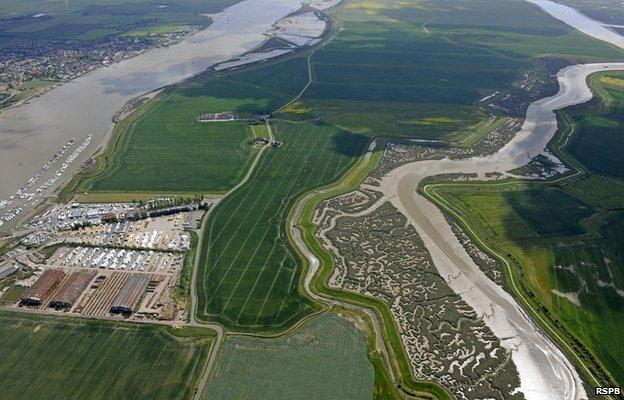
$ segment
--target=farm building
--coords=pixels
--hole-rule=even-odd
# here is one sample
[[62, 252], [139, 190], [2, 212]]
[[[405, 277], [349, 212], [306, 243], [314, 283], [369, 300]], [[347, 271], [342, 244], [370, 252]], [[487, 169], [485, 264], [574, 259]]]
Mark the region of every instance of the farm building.
[[250, 121], [250, 124], [257, 124], [264, 123], [269, 120], [272, 116], [271, 114], [254, 114]]
[[46, 270], [32, 286], [26, 290], [20, 300], [20, 303], [24, 305], [35, 306], [41, 305], [44, 300], [49, 297], [65, 276], [64, 272], [60, 270]]
[[111, 313], [115, 313], [130, 314], [138, 309], [139, 303], [150, 281], [149, 277], [147, 275], [140, 274], [134, 275], [127, 280], [116, 298], [111, 305], [110, 309]]
[[50, 302], [50, 306], [59, 309], [70, 309], [94, 277], [94, 272], [88, 271], [80, 271], [72, 273], [67, 279], [62, 282], [58, 290], [52, 297]]
[[3, 262], [0, 262], [0, 280], [4, 279], [14, 274], [19, 271], [19, 264], [18, 264], [13, 260], [7, 260]]

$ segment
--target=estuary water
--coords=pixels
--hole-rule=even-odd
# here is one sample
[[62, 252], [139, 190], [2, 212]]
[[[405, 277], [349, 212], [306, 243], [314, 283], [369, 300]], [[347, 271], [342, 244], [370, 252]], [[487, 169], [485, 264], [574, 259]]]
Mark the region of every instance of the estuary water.
[[[554, 111], [569, 106], [585, 102], [593, 98], [585, 79], [591, 73], [608, 70], [624, 70], [624, 63], [598, 64], [577, 65], [565, 68], [558, 73], [559, 91], [556, 95], [534, 102], [528, 109], [525, 122], [515, 137], [495, 154], [461, 160], [446, 159], [416, 162], [404, 165], [389, 173], [382, 181], [382, 188], [393, 204], [408, 216], [425, 243], [437, 268], [448, 284], [479, 314], [483, 316], [486, 323], [501, 340], [503, 345], [512, 352], [512, 358], [518, 369], [521, 383], [520, 389], [528, 400], [551, 399], [563, 399], [567, 400], [586, 399], [587, 395], [581, 379], [573, 365], [547, 335], [532, 321], [514, 298], [485, 275], [466, 252], [456, 237], [439, 209], [416, 192], [420, 181], [429, 176], [451, 173], [472, 173], [503, 172], [526, 164], [535, 156], [542, 152], [557, 130], [557, 123]], [[624, 38], [597, 22], [570, 8], [545, 0], [527, 0], [558, 19], [588, 35], [624, 49]]]
[[[248, 51], [259, 45], [266, 39], [265, 32], [269, 31], [274, 23], [301, 7], [303, 0], [245, 0], [230, 7], [215, 16], [212, 24], [207, 28], [170, 47], [153, 49], [110, 66], [101, 68], [62, 85], [18, 107], [0, 112], [0, 201], [12, 195], [28, 181], [72, 138], [76, 138], [74, 145], [82, 143], [90, 134], [92, 139], [64, 173], [68, 177], [89, 157], [101, 143], [112, 126], [111, 118], [130, 99], [200, 73], [216, 63], [223, 62]], [[332, 3], [317, 2], [319, 8]], [[64, 180], [60, 180], [48, 193]], [[45, 181], [46, 175], [39, 179]]]
[[624, 48], [624, 38], [608, 27], [612, 25], [608, 25], [590, 18], [573, 8], [548, 0], [525, 0], [539, 7], [553, 17], [563, 22], [569, 26], [587, 35], [622, 48]]

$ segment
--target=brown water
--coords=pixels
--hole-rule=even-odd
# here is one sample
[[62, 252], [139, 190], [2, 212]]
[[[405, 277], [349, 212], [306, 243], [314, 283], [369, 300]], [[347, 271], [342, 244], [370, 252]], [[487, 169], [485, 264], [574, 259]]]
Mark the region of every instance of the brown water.
[[[501, 340], [504, 347], [512, 352], [512, 358], [518, 369], [521, 382], [520, 389], [528, 400], [551, 399], [575, 400], [588, 398], [581, 379], [573, 365], [547, 335], [537, 327], [513, 297], [487, 277], [474, 262], [459, 242], [439, 209], [416, 192], [419, 183], [428, 176], [452, 173], [470, 173], [503, 172], [525, 165], [534, 157], [542, 152], [557, 130], [557, 122], [554, 111], [569, 106], [586, 102], [593, 96], [587, 85], [586, 79], [589, 74], [607, 70], [624, 70], [624, 63], [604, 63], [572, 66], [561, 70], [558, 75], [560, 90], [556, 95], [534, 102], [528, 109], [525, 121], [521, 129], [512, 140], [495, 154], [461, 160], [436, 160], [416, 162], [402, 166], [391, 172], [383, 179], [382, 188], [387, 197], [408, 216], [425, 243], [437, 268], [451, 288], [463, 298], [484, 319], [486, 323]], [[557, 18], [589, 35], [624, 49], [624, 38], [574, 10], [546, 0], [527, 0]]]
[[112, 125], [111, 117], [129, 100], [139, 95], [198, 74], [215, 63], [222, 62], [250, 50], [263, 42], [267, 38], [263, 35], [275, 22], [301, 7], [301, 0], [246, 0], [224, 10], [208, 28], [171, 47], [155, 49], [105, 68], [101, 68], [63, 85], [15, 109], [4, 110], [0, 115], [0, 200], [6, 199], [34, 175], [70, 138], [75, 137], [79, 143], [90, 133], [94, 135], [90, 145], [73, 165], [73, 170], [94, 151]]

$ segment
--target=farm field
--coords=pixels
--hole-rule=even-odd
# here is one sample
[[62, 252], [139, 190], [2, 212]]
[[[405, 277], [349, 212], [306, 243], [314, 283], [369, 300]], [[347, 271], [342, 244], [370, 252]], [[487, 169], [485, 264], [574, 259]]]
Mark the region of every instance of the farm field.
[[3, 399], [100, 399], [104, 398], [133, 399], [145, 398], [156, 399], [191, 399], [196, 382], [205, 365], [212, 341], [209, 330], [181, 330], [175, 334], [163, 327], [37, 316], [2, 312], [0, 320], [0, 373], [3, 378], [0, 382], [0, 389]]
[[569, 113], [572, 117], [576, 130], [567, 149], [570, 154], [590, 171], [599, 174], [620, 178], [624, 178], [624, 161], [622, 157], [624, 150], [624, 136], [621, 131], [624, 126], [624, 74], [605, 74], [599, 76], [597, 84], [603, 89], [607, 91], [608, 104], [603, 103], [601, 107], [597, 106], [587, 110], [583, 108]]
[[[305, 71], [305, 64], [303, 59], [294, 59], [280, 65], [239, 75], [235, 74], [191, 83], [164, 95], [163, 98], [146, 105], [117, 127], [118, 142], [109, 147], [110, 153], [101, 172], [84, 179], [77, 192], [95, 194], [101, 192], [124, 193], [205, 193], [224, 192], [237, 183], [245, 173], [256, 151], [249, 143], [254, 134], [246, 120], [253, 114], [269, 112], [287, 101], [306, 83], [295, 74], [291, 75], [291, 83], [286, 78], [280, 88], [281, 92], [274, 90], [281, 68]], [[225, 111], [239, 114], [241, 121], [229, 122], [198, 122], [198, 115]]]
[[[345, 28], [332, 42], [315, 52], [312, 58], [313, 83], [300, 102], [284, 110], [285, 117], [299, 118], [303, 115], [320, 117], [325, 121], [361, 134], [436, 139], [457, 143], [466, 140], [466, 131], [479, 127], [489, 114], [500, 115], [500, 111], [488, 110], [478, 106], [479, 100], [498, 91], [509, 92], [522, 85], [528, 87], [535, 85], [537, 80], [545, 80], [549, 63], [560, 64], [563, 59], [583, 60], [624, 57], [623, 53], [587, 38], [562, 24], [555, 23], [536, 7], [521, 1], [505, 0], [492, 7], [485, 1], [438, 1], [434, 3], [391, 1], [354, 1], [334, 12]], [[521, 76], [526, 69], [536, 71], [530, 76]], [[516, 100], [520, 108], [525, 100]], [[551, 58], [536, 58], [545, 54]]]
[[[598, 356], [619, 383], [624, 381], [624, 364], [620, 361], [624, 355], [624, 261], [624, 213], [600, 213], [600, 218], [591, 217], [599, 211], [605, 197], [596, 195], [596, 204], [589, 204], [559, 189], [546, 186], [516, 183], [503, 185], [489, 184], [465, 184], [440, 186], [435, 190], [466, 218], [467, 223], [479, 234], [519, 266], [530, 290], [544, 306]], [[584, 187], [576, 185], [576, 191]]]
[[311, 189], [334, 181], [346, 171], [365, 150], [368, 139], [321, 123], [293, 123], [281, 122], [273, 126], [277, 139], [283, 142], [283, 146], [267, 150], [247, 183], [220, 203], [209, 217], [201, 247], [197, 282], [198, 304], [197, 318], [201, 320], [215, 320], [232, 329], [257, 330], [283, 329], [318, 307], [299, 293], [298, 285], [301, 273], [300, 261], [286, 237], [286, 219], [297, 196]]
[[367, 345], [366, 336], [353, 323], [333, 314], [326, 314], [308, 322], [295, 332], [285, 337], [274, 339], [263, 339], [248, 337], [230, 337], [226, 341], [212, 379], [208, 384], [205, 399], [271, 400], [276, 399], [328, 399], [361, 400], [373, 398], [374, 382], [374, 371], [367, 358]]
[[92, 39], [109, 35], [135, 34], [137, 29], [152, 29], [151, 32], [162, 31], [164, 26], [179, 25], [207, 25], [210, 21], [200, 13], [215, 13], [236, 2], [235, 0], [212, 0], [208, 1], [186, 0], [176, 0], [165, 5], [151, 0], [142, 0], [131, 2], [117, 0], [71, 1], [56, 0], [52, 1], [40, 0], [11, 0], [0, 3], [0, 17], [9, 20], [0, 26], [0, 44], [10, 39], [77, 40]]

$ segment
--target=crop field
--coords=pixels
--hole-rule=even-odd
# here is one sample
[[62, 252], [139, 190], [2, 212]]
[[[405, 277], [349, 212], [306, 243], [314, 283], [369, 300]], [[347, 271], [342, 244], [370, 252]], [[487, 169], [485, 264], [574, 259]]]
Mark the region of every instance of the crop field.
[[45, 317], [2, 312], [0, 322], [0, 376], [0, 389], [3, 399], [100, 399], [104, 398], [127, 399], [149, 398], [154, 399], [191, 399], [197, 380], [205, 365], [212, 341], [209, 330], [180, 330], [175, 333], [163, 327]]
[[[255, 151], [248, 143], [254, 135], [246, 119], [253, 114], [269, 112], [286, 102], [305, 85], [305, 62], [301, 59], [293, 59], [283, 63], [262, 69], [205, 80], [175, 90], [154, 104], [148, 105], [133, 115], [127, 127], [118, 126], [117, 130], [124, 129], [119, 140], [114, 146], [112, 158], [102, 174], [87, 179], [81, 186], [80, 192], [145, 193], [198, 193], [223, 192], [233, 186], [243, 177]], [[228, 111], [240, 114], [241, 122], [199, 122], [197, 118], [200, 114]], [[280, 79], [284, 68], [290, 71], [300, 70], [300, 74], [292, 73], [288, 79]], [[284, 84], [278, 85], [278, 80]]]
[[578, 235], [585, 232], [579, 221], [592, 215], [596, 211], [593, 207], [572, 196], [561, 190], [548, 188], [523, 188], [519, 190], [471, 190], [469, 186], [460, 185], [451, 189], [438, 190], [456, 205], [469, 214], [477, 216], [480, 224], [488, 236], [504, 242]]
[[115, 154], [112, 167], [103, 175], [95, 179], [89, 187], [89, 191], [129, 192], [188, 192], [203, 193], [224, 191], [235, 184], [242, 176], [254, 153], [253, 148], [247, 144], [251, 137], [251, 132], [246, 122], [225, 122], [203, 123], [196, 121], [201, 107], [198, 103], [189, 108], [178, 108], [185, 105], [183, 100], [175, 96], [160, 103], [133, 124], [121, 139], [120, 148]]
[[276, 399], [328, 399], [361, 400], [373, 398], [374, 380], [374, 371], [367, 357], [367, 337], [350, 322], [331, 313], [316, 318], [308, 322], [294, 333], [286, 337], [275, 339], [261, 339], [249, 337], [232, 337], [227, 339], [214, 375], [208, 384], [205, 399], [271, 400]]
[[476, 105], [480, 99], [497, 91], [511, 90], [513, 82], [520, 79], [524, 70], [540, 63], [534, 56], [553, 55], [578, 59], [624, 58], [624, 53], [589, 39], [562, 24], [556, 22], [532, 5], [521, 1], [502, 0], [494, 8], [487, 1], [447, 0], [425, 3], [396, 0], [354, 1], [334, 12], [345, 28], [332, 42], [315, 52], [312, 58], [313, 83], [305, 95], [300, 110], [361, 134], [441, 139], [458, 142], [463, 139], [467, 127], [476, 126], [487, 117]]
[[505, 186], [488, 184], [443, 186], [435, 190], [466, 216], [468, 223], [497, 248], [519, 263], [530, 289], [544, 305], [595, 353], [619, 382], [624, 381], [624, 319], [624, 216], [622, 212], [603, 214], [602, 218], [586, 220], [592, 231], [587, 232], [580, 221], [597, 213], [605, 204], [614, 204], [615, 199], [601, 194], [608, 186], [597, 187], [595, 181], [603, 178], [592, 177], [562, 186], [578, 192], [590, 190], [581, 197], [592, 203], [586, 203], [562, 190], [541, 185]]
[[0, 3], [0, 15], [5, 21], [0, 28], [0, 43], [12, 38], [54, 40], [75, 40], [92, 39], [109, 35], [125, 34], [139, 28], [145, 29], [151, 27], [153, 32], [162, 31], [162, 26], [171, 25], [208, 24], [209, 20], [199, 14], [206, 13], [215, 13], [237, 1], [231, 0], [212, 0], [208, 1], [190, 0], [177, 0], [160, 7], [161, 3], [151, 0], [141, 0], [134, 2], [115, 0], [74, 1], [55, 0], [11, 0]]
[[210, 216], [202, 244], [197, 284], [198, 302], [198, 318], [202, 320], [216, 320], [233, 329], [278, 329], [293, 323], [303, 316], [315, 310], [315, 306], [306, 298], [299, 294], [298, 288], [301, 272], [300, 261], [289, 243], [284, 231], [287, 216], [297, 196], [310, 189], [336, 180], [364, 152], [368, 139], [319, 123], [280, 123], [275, 125], [275, 134], [283, 144], [280, 148], [267, 150], [247, 183], [220, 203]]
[[596, 173], [620, 178], [624, 178], [624, 160], [621, 156], [624, 152], [624, 136], [622, 132], [624, 125], [624, 82], [622, 74], [608, 74], [597, 80], [597, 85], [607, 92], [609, 99], [608, 105], [589, 110], [583, 109], [568, 112], [572, 117], [576, 127], [576, 132], [567, 148], [568, 152], [588, 169]]

